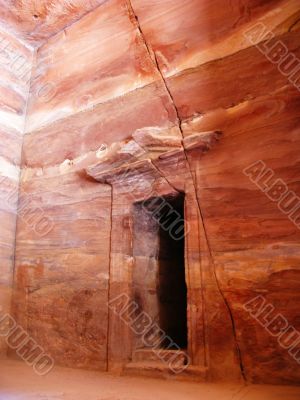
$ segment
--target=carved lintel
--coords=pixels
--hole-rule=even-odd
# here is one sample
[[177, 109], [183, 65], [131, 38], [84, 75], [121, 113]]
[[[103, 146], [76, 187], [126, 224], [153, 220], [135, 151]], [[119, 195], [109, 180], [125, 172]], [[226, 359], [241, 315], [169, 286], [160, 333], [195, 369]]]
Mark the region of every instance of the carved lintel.
[[86, 169], [87, 174], [93, 178], [97, 181], [101, 183], [107, 183], [112, 184], [118, 181], [120, 182], [129, 181], [139, 176], [139, 179], [143, 178], [147, 179], [150, 175], [160, 177], [159, 173], [153, 165], [150, 159], [142, 160], [128, 164], [122, 165], [121, 167], [110, 169], [103, 171], [97, 164]]
[[181, 155], [184, 154], [183, 149], [181, 146], [179, 149], [171, 150], [163, 153], [158, 156], [159, 160], [165, 160], [177, 158]]
[[186, 137], [183, 141], [183, 145], [185, 150], [188, 151], [193, 150], [197, 150], [201, 153], [204, 153], [208, 151], [220, 140], [222, 133], [223, 132], [217, 131], [209, 131], [207, 132], [203, 132], [199, 133]]
[[204, 132], [199, 133], [189, 136], [182, 140], [177, 137], [159, 135], [154, 132], [147, 132], [141, 131], [134, 134], [134, 139], [113, 145], [106, 153], [97, 164], [91, 166], [86, 169], [87, 175], [102, 183], [112, 183], [128, 181], [138, 177], [139, 180], [152, 178], [159, 174], [156, 167], [165, 171], [170, 176], [182, 175], [186, 168], [184, 151], [196, 151], [200, 155], [209, 151], [220, 138], [222, 133], [218, 131]]
[[146, 151], [152, 153], [160, 153], [166, 152], [172, 149], [180, 148], [182, 145], [181, 140], [181, 136], [175, 136], [163, 134], [159, 131], [151, 130], [137, 130], [133, 135], [134, 140]]

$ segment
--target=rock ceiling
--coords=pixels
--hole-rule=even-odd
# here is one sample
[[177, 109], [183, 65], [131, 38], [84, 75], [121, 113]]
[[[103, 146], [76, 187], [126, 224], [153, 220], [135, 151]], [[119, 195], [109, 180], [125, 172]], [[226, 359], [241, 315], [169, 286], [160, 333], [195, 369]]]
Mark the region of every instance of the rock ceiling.
[[11, 32], [27, 42], [35, 46], [49, 37], [55, 34], [83, 16], [92, 9], [105, 2], [105, 0], [0, 0], [0, 28], [7, 30]]

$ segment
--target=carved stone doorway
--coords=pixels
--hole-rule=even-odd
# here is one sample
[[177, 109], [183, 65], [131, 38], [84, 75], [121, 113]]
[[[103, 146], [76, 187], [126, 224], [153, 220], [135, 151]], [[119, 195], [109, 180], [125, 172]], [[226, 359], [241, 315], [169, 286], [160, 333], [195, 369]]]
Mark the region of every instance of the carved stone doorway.
[[[160, 328], [161, 339], [159, 347], [170, 350], [181, 349], [187, 349], [187, 288], [185, 272], [185, 259], [184, 254], [185, 248], [184, 195], [178, 194], [177, 196], [152, 198], [146, 202], [135, 203], [133, 214], [133, 255], [134, 259], [133, 276], [133, 298], [139, 306], [139, 312], [145, 312]], [[142, 338], [135, 337], [134, 350], [146, 348]]]

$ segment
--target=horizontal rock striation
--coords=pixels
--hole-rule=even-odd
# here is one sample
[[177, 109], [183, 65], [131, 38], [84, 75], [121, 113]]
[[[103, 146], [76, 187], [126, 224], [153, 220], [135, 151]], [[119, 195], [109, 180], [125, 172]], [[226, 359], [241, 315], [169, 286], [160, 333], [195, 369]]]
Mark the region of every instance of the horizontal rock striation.
[[[300, 196], [299, 175], [299, 112], [300, 94], [291, 72], [297, 76], [299, 69], [279, 71], [279, 61], [283, 50], [275, 52], [278, 45], [299, 60], [299, 24], [300, 12], [298, 0], [246, 1], [209, 0], [110, 0], [102, 2], [30, 1], [25, 9], [20, 2], [10, 2], [12, 6], [5, 11], [0, 1], [1, 23], [15, 33], [18, 11], [21, 19], [17, 37], [26, 41], [26, 45], [11, 37], [19, 52], [30, 60], [33, 53], [28, 44], [36, 46], [31, 77], [30, 97], [27, 103], [28, 85], [1, 64], [5, 78], [0, 84], [0, 115], [1, 119], [0, 172], [7, 179], [1, 186], [1, 192], [17, 186], [21, 144], [23, 140], [19, 208], [16, 240], [13, 312], [17, 320], [58, 363], [65, 366], [118, 371], [135, 369], [130, 363], [137, 358], [134, 347], [139, 341], [109, 308], [108, 301], [123, 292], [132, 297], [135, 266], [156, 263], [147, 243], [142, 241], [142, 217], [136, 234], [136, 204], [156, 197], [171, 198], [184, 195], [184, 216], [190, 229], [185, 239], [185, 259], [187, 294], [188, 354], [191, 358], [191, 369], [185, 372], [201, 379], [242, 379], [258, 383], [299, 383], [299, 365], [262, 324], [250, 315], [244, 305], [256, 296], [262, 296], [299, 332], [299, 228], [280, 209], [275, 197], [265, 196], [277, 179], [281, 179], [290, 193]], [[7, 266], [3, 286], [9, 287], [14, 246], [14, 226], [16, 207], [12, 213], [1, 201], [4, 225], [1, 242]], [[273, 178], [262, 189], [243, 171], [261, 160]], [[154, 229], [148, 226], [143, 233], [155, 244]], [[12, 166], [12, 154], [18, 154], [16, 168]], [[154, 288], [152, 280], [141, 295]], [[36, 215], [35, 223], [28, 219], [28, 215]]]

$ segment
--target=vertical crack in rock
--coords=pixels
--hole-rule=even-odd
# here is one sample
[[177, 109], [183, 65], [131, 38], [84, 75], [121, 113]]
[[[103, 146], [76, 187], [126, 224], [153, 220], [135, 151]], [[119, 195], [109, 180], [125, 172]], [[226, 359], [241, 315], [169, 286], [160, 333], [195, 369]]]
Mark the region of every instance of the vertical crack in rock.
[[[233, 336], [236, 348], [236, 352], [238, 359], [242, 377], [245, 382], [247, 381], [244, 367], [240, 348], [237, 337], [236, 328], [234, 317], [228, 301], [221, 288], [220, 283], [217, 276], [215, 264], [207, 232], [202, 211], [197, 193], [196, 194], [201, 223], [202, 224], [206, 242], [209, 254], [209, 257], [213, 267], [213, 271], [218, 290], [221, 296], [228, 311], [229, 316], [231, 321]], [[194, 183], [196, 186], [196, 178]]]
[[[161, 70], [155, 53], [148, 43], [140, 25], [138, 17], [135, 13], [130, 0], [128, 0], [127, 3], [129, 13], [133, 18], [135, 22], [136, 27], [138, 30], [144, 43], [149, 55], [151, 59], [155, 65], [158, 72], [160, 76], [174, 108], [176, 115], [177, 123], [181, 134], [182, 140], [182, 145], [185, 157], [189, 170], [191, 176], [192, 182], [194, 182], [190, 164], [183, 144], [184, 134], [183, 136], [182, 124], [181, 119], [172, 94], [163, 75]], [[207, 352], [206, 335], [205, 312], [205, 305], [204, 300], [203, 287], [201, 290], [203, 314], [203, 336], [204, 358], [204, 365], [207, 366], [207, 361], [208, 357]], [[193, 184], [194, 188], [195, 196], [196, 197], [199, 211], [201, 213], [199, 202], [196, 190], [195, 183]], [[202, 286], [203, 284], [203, 278], [202, 280]]]
[[[178, 110], [175, 104], [174, 98], [160, 69], [158, 61], [155, 53], [150, 47], [147, 42], [141, 27], [137, 16], [134, 11], [132, 6], [130, 0], [128, 0], [128, 7], [131, 14], [134, 18], [136, 23], [136, 26], [141, 36], [146, 47], [150, 57], [153, 61], [161, 78], [165, 88], [169, 96], [174, 108], [176, 115], [178, 127], [181, 132], [182, 142], [184, 137], [181, 124], [181, 121]], [[205, 307], [203, 295], [203, 289], [201, 290], [202, 294], [203, 304], [202, 303], [203, 311], [203, 335], [204, 357], [204, 363], [207, 367], [207, 354], [206, 335], [205, 312]], [[186, 161], [189, 168], [189, 172], [191, 176], [193, 183], [193, 177], [191, 171], [191, 167], [188, 159], [186, 153], [184, 146], [183, 145], [183, 149]], [[194, 189], [199, 211], [200, 213], [199, 202], [197, 196], [196, 189], [194, 183]], [[203, 279], [202, 282], [203, 285]]]
[[181, 194], [180, 190], [178, 190], [160, 170], [157, 166], [154, 165], [152, 161], [151, 160], [151, 164], [153, 167], [169, 185], [173, 190], [179, 194], [180, 192]]
[[108, 372], [109, 368], [109, 345], [110, 323], [110, 309], [109, 304], [110, 300], [111, 276], [111, 272], [112, 246], [113, 216], [113, 186], [108, 184], [110, 186], [111, 190], [111, 196], [110, 223], [110, 229], [109, 256], [108, 276], [107, 299], [107, 327], [106, 354], [106, 369]]
[[294, 27], [296, 27], [299, 22], [300, 22], [300, 18], [298, 18], [297, 20], [296, 18], [296, 22], [295, 20], [290, 27], [289, 26], [288, 32], [291, 32], [292, 31]]
[[[232, 311], [228, 302], [220, 286], [217, 276], [215, 264], [212, 253], [204, 221], [202, 210], [200, 204], [200, 200], [197, 191], [197, 184], [196, 179], [193, 175], [191, 166], [183, 144], [183, 149], [191, 177], [194, 187], [195, 195], [199, 212], [201, 224], [203, 229], [211, 263], [212, 263], [214, 276], [218, 290], [228, 311], [229, 316], [231, 321], [233, 336], [235, 344], [236, 349], [236, 353], [239, 363], [241, 374], [246, 383], [246, 377], [240, 348], [238, 342], [237, 338], [235, 322], [233, 316]], [[152, 59], [162, 80], [173, 105], [176, 114], [178, 126], [183, 140], [184, 136], [182, 128], [182, 122], [172, 94], [164, 77], [159, 65], [156, 54], [150, 46], [147, 41], [140, 25], [138, 17], [135, 13], [130, 0], [127, 1], [129, 14], [134, 18], [135, 24], [139, 32], [147, 50], [151, 59]], [[206, 341], [205, 322], [202, 330], [204, 330], [203, 341], [204, 343], [205, 359], [207, 359], [206, 348]], [[204, 302], [203, 304], [203, 311], [204, 309]], [[205, 321], [205, 315], [204, 316], [204, 321]]]

